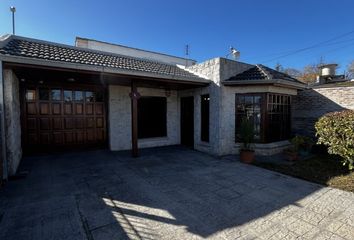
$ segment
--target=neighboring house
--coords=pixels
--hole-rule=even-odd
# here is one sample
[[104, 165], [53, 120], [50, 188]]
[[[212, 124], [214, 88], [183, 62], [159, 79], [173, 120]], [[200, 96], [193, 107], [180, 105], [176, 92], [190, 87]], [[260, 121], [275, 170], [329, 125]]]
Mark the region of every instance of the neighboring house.
[[133, 149], [133, 155], [137, 157], [139, 148], [181, 144], [215, 155], [237, 154], [240, 146], [237, 138], [240, 120], [244, 115], [253, 118], [257, 142], [255, 146], [257, 154], [270, 154], [279, 152], [287, 145], [291, 132], [291, 100], [304, 85], [295, 79], [262, 65], [253, 65], [222, 58], [216, 58], [200, 63], [190, 60], [87, 39], [77, 38], [76, 47], [10, 35], [1, 38], [0, 45], [0, 89], [4, 94], [0, 96], [1, 116], [3, 178], [15, 173], [23, 154], [96, 148], [101, 147], [115, 151]]

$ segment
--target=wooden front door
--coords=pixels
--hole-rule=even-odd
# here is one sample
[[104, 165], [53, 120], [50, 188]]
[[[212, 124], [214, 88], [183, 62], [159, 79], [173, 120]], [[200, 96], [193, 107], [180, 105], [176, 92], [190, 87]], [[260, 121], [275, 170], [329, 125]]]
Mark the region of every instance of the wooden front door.
[[192, 148], [194, 147], [194, 97], [182, 97], [181, 100], [181, 144]]
[[97, 86], [83, 87], [79, 85], [71, 87], [65, 87], [25, 85], [21, 87], [22, 103], [22, 139], [25, 152], [36, 152], [59, 151], [69, 149], [104, 146], [106, 141], [106, 125], [105, 96], [103, 88]]

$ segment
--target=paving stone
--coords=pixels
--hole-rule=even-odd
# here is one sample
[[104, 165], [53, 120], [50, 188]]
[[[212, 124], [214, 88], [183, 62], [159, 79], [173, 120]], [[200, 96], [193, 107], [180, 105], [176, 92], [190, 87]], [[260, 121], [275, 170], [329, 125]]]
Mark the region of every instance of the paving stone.
[[124, 152], [95, 151], [51, 156], [33, 157], [27, 160], [26, 168], [31, 170], [28, 178], [17, 182], [10, 182], [5, 188], [0, 190], [0, 211], [3, 215], [0, 224], [0, 239], [163, 239], [341, 239], [353, 239], [354, 195], [340, 190], [324, 187], [233, 161], [214, 158], [205, 154], [180, 147], [168, 147], [155, 150], [143, 150], [137, 162]]

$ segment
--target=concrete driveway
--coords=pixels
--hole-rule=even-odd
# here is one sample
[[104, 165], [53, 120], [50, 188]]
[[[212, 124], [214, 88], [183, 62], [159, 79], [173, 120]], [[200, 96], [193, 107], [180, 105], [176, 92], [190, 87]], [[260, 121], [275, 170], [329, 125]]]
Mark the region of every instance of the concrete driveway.
[[251, 166], [241, 164], [231, 158], [214, 158], [205, 154], [180, 147], [168, 147], [141, 151], [142, 157], [135, 159], [130, 158], [129, 152], [92, 151], [88, 152], [26, 158], [20, 169], [30, 171], [26, 178], [9, 182], [0, 192], [0, 239], [95, 239], [230, 239], [354, 239], [354, 194], [320, 186]]

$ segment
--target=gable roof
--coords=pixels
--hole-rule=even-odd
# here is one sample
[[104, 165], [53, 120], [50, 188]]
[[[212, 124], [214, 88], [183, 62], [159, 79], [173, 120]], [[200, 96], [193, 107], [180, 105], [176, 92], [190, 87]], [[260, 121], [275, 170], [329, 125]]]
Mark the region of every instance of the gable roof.
[[234, 76], [224, 81], [224, 85], [231, 85], [254, 84], [266, 84], [281, 83], [287, 85], [291, 85], [300, 87], [304, 87], [305, 84], [294, 78], [284, 73], [275, 70], [260, 64], [258, 64], [253, 67], [249, 68], [249, 69]]
[[153, 76], [160, 78], [171, 79], [176, 79], [190, 81], [194, 81], [209, 82], [209, 80], [200, 77], [177, 66], [155, 61], [145, 60], [128, 56], [99, 51], [76, 47], [33, 39], [32, 39], [11, 35], [6, 38], [0, 38], [0, 56], [19, 59], [19, 63], [23, 59], [31, 59], [46, 63], [56, 62], [58, 63], [72, 65], [72, 64], [106, 68], [117, 70], [123, 70], [124, 74], [127, 74], [152, 77]]

